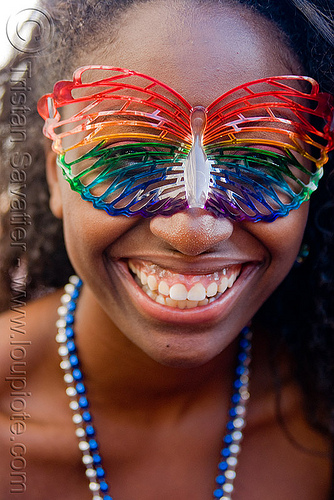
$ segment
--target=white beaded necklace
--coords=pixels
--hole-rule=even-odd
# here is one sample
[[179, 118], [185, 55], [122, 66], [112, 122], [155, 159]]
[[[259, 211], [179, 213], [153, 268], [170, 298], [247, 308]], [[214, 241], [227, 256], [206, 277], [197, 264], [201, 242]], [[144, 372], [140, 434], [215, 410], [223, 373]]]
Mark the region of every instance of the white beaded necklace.
[[[112, 500], [106, 480], [98, 443], [95, 437], [95, 430], [87, 398], [83, 375], [74, 338], [74, 318], [76, 307], [82, 284], [81, 280], [76, 276], [71, 276], [68, 283], [65, 287], [65, 293], [61, 298], [61, 305], [58, 309], [59, 317], [57, 324], [57, 334], [56, 339], [59, 344], [58, 352], [61, 357], [60, 367], [64, 370], [64, 379], [67, 385], [66, 392], [70, 399], [69, 405], [73, 412], [72, 419], [76, 427], [75, 432], [79, 440], [79, 448], [82, 452], [82, 461], [86, 468], [85, 472], [89, 482], [89, 488], [92, 493], [92, 500]], [[249, 365], [251, 358], [251, 342], [252, 334], [249, 328], [245, 326], [240, 335], [240, 350], [238, 356], [238, 365], [236, 369], [236, 377], [233, 386], [232, 404], [229, 413], [229, 420], [226, 426], [226, 431], [221, 452], [221, 457], [218, 467], [219, 473], [216, 479], [217, 488], [213, 491], [213, 499], [218, 500], [231, 500], [241, 442], [243, 438], [243, 429], [245, 425], [246, 407], [249, 396]]]

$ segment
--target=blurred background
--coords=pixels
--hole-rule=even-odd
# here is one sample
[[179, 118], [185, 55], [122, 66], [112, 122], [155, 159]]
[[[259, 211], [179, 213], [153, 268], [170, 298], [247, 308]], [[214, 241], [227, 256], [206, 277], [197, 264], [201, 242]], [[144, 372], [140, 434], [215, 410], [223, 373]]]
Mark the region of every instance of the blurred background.
[[3, 0], [1, 3], [0, 28], [0, 66], [4, 65], [8, 59], [10, 52], [13, 48], [8, 38], [10, 37], [15, 46], [19, 46], [18, 42], [23, 42], [29, 37], [29, 33], [34, 22], [34, 21], [27, 22], [27, 18], [31, 17], [31, 10], [36, 6], [37, 0]]

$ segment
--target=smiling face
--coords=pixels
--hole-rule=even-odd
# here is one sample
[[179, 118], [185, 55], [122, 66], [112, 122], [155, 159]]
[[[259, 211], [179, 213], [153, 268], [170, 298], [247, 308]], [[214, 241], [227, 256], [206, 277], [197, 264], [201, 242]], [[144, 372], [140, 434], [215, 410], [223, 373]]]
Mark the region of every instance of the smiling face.
[[[97, 210], [69, 188], [58, 169], [56, 178], [54, 161], [50, 167], [51, 205], [56, 215], [63, 217], [66, 243], [72, 263], [85, 284], [81, 299], [83, 315], [91, 315], [98, 330], [123, 342], [122, 336], [152, 358], [164, 364], [182, 366], [200, 365], [212, 359], [224, 350], [288, 273], [299, 249], [307, 217], [307, 203], [272, 223], [233, 222], [223, 217], [218, 219], [202, 208], [189, 209], [168, 217], [158, 216], [148, 219], [138, 217], [110, 216], [102, 210]], [[123, 17], [117, 38], [110, 47], [106, 42], [101, 50], [94, 51], [76, 64], [99, 63], [133, 69], [158, 79], [175, 89], [193, 106], [207, 106], [223, 93], [243, 83], [266, 77], [302, 72], [271, 24], [240, 6], [216, 5], [200, 7], [193, 2], [153, 2], [132, 7]]]

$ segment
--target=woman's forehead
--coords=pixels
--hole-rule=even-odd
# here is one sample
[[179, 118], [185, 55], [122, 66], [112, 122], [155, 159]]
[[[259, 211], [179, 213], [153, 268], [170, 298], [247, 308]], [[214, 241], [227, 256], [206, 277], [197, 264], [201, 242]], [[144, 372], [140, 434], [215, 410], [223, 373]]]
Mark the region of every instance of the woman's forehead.
[[196, 2], [160, 2], [138, 4], [130, 8], [122, 17], [116, 37], [108, 45], [108, 36], [104, 36], [104, 44], [90, 54], [80, 58], [79, 64], [104, 64], [129, 68], [147, 74], [164, 82], [178, 91], [193, 105], [207, 105], [223, 93], [236, 86], [259, 78], [298, 72], [298, 67], [278, 31], [269, 21], [238, 4], [209, 4], [208, 8], [198, 6]]

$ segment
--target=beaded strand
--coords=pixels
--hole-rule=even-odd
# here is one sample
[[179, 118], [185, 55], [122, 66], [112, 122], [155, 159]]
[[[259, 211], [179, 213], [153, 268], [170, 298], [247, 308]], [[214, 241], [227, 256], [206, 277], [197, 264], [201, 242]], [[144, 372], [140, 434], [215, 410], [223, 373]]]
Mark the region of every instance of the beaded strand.
[[246, 424], [246, 406], [250, 396], [249, 391], [249, 366], [251, 359], [251, 347], [252, 333], [249, 327], [245, 327], [240, 334], [238, 361], [238, 365], [236, 369], [236, 378], [233, 385], [234, 392], [231, 399], [232, 405], [229, 411], [229, 420], [226, 426], [226, 434], [223, 440], [224, 446], [221, 452], [221, 460], [218, 465], [219, 474], [216, 478], [216, 482], [218, 486], [213, 495], [215, 499], [222, 500], [231, 500], [234, 487], [233, 483], [236, 476], [235, 470], [238, 463], [238, 458], [241, 448], [240, 444], [243, 438], [243, 430]]
[[82, 282], [77, 276], [71, 276], [68, 283], [65, 287], [65, 293], [61, 298], [62, 305], [58, 308], [59, 318], [56, 325], [58, 329], [56, 340], [60, 345], [58, 352], [62, 359], [60, 365], [64, 372], [64, 380], [67, 385], [66, 392], [70, 399], [69, 405], [73, 412], [72, 420], [76, 426], [75, 434], [79, 439], [78, 446], [82, 453], [82, 461], [86, 467], [86, 475], [89, 481], [89, 487], [93, 496], [93, 500], [112, 500], [112, 498], [108, 493], [108, 485], [105, 479], [105, 472], [102, 466], [102, 460], [99, 451], [99, 447], [95, 437], [95, 431], [86, 394], [86, 390], [74, 338], [74, 317]]
[[[66, 392], [70, 399], [69, 405], [73, 413], [72, 419], [76, 427], [75, 432], [79, 440], [78, 446], [82, 453], [82, 461], [86, 468], [86, 475], [89, 481], [89, 488], [92, 494], [92, 500], [114, 500], [108, 493], [109, 489], [106, 479], [92, 418], [86, 394], [86, 389], [76, 346], [73, 326], [78, 299], [83, 282], [76, 276], [71, 276], [68, 283], [65, 287], [65, 293], [61, 298], [61, 305], [58, 309], [59, 318], [56, 323], [57, 329], [56, 341], [60, 344], [58, 350], [61, 360], [60, 365], [64, 372], [64, 380], [66, 384]], [[233, 385], [234, 389], [231, 408], [229, 412], [229, 420], [226, 426], [226, 434], [224, 438], [224, 445], [221, 451], [221, 459], [218, 465], [219, 474], [216, 478], [217, 487], [213, 494], [214, 500], [231, 500], [239, 453], [245, 425], [246, 407], [249, 396], [249, 366], [251, 359], [251, 342], [252, 334], [248, 326], [240, 332], [240, 343], [236, 373], [236, 379]]]

